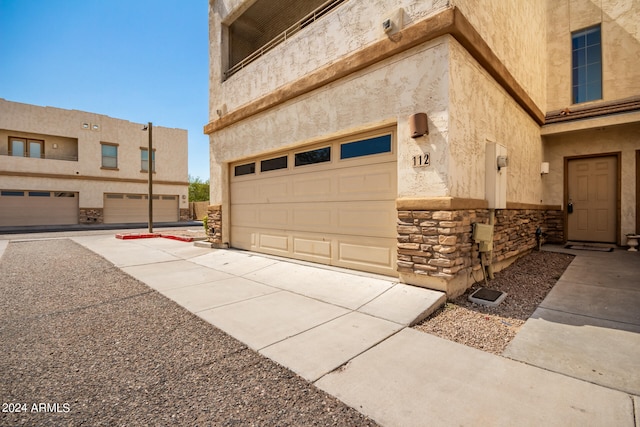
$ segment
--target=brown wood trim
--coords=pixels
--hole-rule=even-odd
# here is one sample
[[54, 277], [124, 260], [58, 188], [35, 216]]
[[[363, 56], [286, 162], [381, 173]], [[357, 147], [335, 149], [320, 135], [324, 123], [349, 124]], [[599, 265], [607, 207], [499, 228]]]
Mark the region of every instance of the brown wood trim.
[[583, 106], [573, 106], [570, 108], [548, 112], [545, 118], [545, 123], [547, 124], [570, 121], [580, 119], [591, 118], [611, 114], [640, 111], [640, 96], [633, 97]]
[[[77, 175], [52, 174], [46, 173], [20, 172], [0, 171], [0, 176], [21, 177], [41, 178], [62, 179], [98, 181], [118, 182], [137, 183], [148, 183], [148, 179], [133, 179], [97, 176]], [[183, 185], [188, 186], [190, 182], [186, 181], [184, 182], [176, 181], [154, 180], [153, 183], [160, 185]]]
[[400, 211], [419, 210], [455, 210], [478, 209], [488, 209], [488, 203], [486, 200], [448, 197], [434, 197], [432, 198], [402, 198], [396, 199], [396, 209]]
[[636, 150], [636, 171], [635, 169], [636, 174], [636, 224], [634, 232], [637, 234], [640, 233], [640, 150]]
[[204, 126], [204, 134], [210, 134], [304, 94], [312, 91], [409, 49], [444, 35], [451, 34], [489, 73], [539, 125], [544, 124], [544, 116], [542, 112], [506, 68], [475, 29], [456, 7], [451, 7], [412, 25], [391, 36], [355, 52], [343, 59], [309, 74], [243, 106]]
[[[610, 152], [606, 153], [602, 153], [582, 155], [564, 157], [564, 169], [563, 173], [564, 177], [563, 192], [563, 206], [568, 206], [568, 185], [569, 181], [568, 172], [568, 165], [569, 161], [574, 160], [590, 158], [607, 157], [611, 156], [616, 157], [617, 181], [616, 210], [616, 244], [621, 246], [621, 181], [622, 173], [621, 152]], [[568, 214], [567, 209], [563, 209], [563, 221], [564, 237], [565, 241], [569, 241], [568, 230]]]
[[506, 209], [517, 210], [561, 210], [563, 206], [559, 205], [550, 205], [534, 204], [514, 202], [506, 202]]

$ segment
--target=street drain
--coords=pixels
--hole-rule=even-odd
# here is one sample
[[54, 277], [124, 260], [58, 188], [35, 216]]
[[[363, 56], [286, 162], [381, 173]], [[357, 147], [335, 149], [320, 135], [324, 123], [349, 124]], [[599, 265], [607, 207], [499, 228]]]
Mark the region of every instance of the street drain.
[[506, 297], [507, 295], [505, 292], [483, 288], [481, 288], [471, 294], [468, 298], [471, 302], [492, 307], [498, 306]]

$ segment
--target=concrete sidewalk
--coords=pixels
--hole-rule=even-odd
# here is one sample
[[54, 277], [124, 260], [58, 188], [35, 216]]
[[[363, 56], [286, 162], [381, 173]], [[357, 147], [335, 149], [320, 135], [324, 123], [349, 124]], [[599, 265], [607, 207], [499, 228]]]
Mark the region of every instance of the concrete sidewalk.
[[638, 396], [640, 395], [640, 254], [619, 249], [612, 252], [573, 250], [550, 246], [546, 249], [574, 254], [576, 257], [550, 292], [505, 351], [504, 356], [539, 367]]
[[[280, 363], [383, 425], [393, 426], [430, 425], [549, 425], [638, 426], [633, 407], [640, 408], [640, 399], [626, 392], [598, 385], [507, 358], [493, 355], [407, 328], [412, 322], [440, 304], [443, 294], [400, 284], [389, 278], [316, 267], [233, 250], [213, 250], [165, 239], [116, 240], [113, 236], [85, 236], [72, 239], [110, 260], [127, 272], [266, 356]], [[633, 354], [626, 354], [627, 359], [636, 358]]]

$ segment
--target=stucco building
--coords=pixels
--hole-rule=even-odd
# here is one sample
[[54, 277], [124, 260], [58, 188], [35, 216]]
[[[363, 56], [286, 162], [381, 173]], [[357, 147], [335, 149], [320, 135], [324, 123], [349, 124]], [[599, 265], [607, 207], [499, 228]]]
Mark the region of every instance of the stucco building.
[[[481, 257], [498, 270], [535, 246], [538, 226], [550, 241], [586, 241], [625, 245], [625, 234], [639, 231], [640, 97], [640, 12], [637, 1], [591, 0], [441, 0], [419, 1], [385, 0], [280, 1], [254, 0], [211, 0], [210, 5], [210, 116], [204, 132], [210, 135], [212, 242], [222, 245], [395, 276], [404, 282], [443, 290], [454, 296], [482, 278]], [[481, 245], [474, 233], [474, 223], [494, 224], [491, 244]]]
[[[148, 132], [142, 131], [142, 125], [93, 113], [18, 103], [0, 99], [0, 226], [112, 223], [146, 223], [148, 219]], [[152, 153], [154, 222], [171, 222], [188, 219], [187, 130], [154, 127]]]

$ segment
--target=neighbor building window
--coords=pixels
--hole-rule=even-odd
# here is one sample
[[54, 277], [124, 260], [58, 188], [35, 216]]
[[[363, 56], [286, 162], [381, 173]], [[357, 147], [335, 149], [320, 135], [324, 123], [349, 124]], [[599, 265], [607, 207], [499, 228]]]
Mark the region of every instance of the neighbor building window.
[[579, 103], [594, 100], [602, 99], [602, 60], [601, 37], [601, 29], [599, 24], [598, 26], [579, 31], [572, 34], [572, 77], [573, 103]]
[[[143, 172], [147, 172], [149, 171], [148, 160], [148, 149], [146, 148], [141, 148], [141, 171]], [[152, 157], [152, 170], [155, 174], [156, 171], [155, 158], [155, 150], [153, 150]]]
[[115, 144], [102, 143], [101, 147], [102, 153], [102, 168], [117, 169], [118, 165], [118, 146]]
[[10, 137], [9, 140], [9, 155], [19, 157], [44, 158], [44, 141], [40, 140], [35, 140], [31, 139]]

